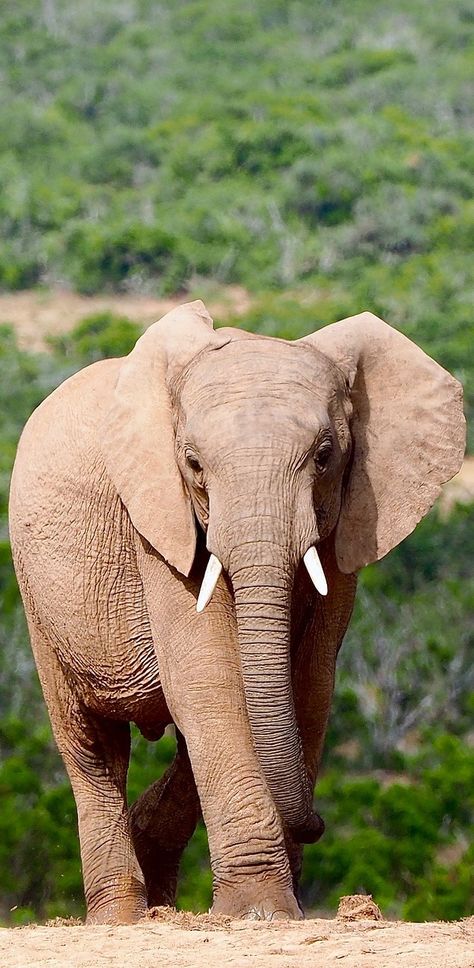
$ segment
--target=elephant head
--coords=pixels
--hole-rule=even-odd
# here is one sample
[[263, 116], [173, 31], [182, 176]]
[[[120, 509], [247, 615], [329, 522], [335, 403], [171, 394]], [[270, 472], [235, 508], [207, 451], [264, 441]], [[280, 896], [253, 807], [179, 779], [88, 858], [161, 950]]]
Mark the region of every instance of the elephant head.
[[196, 518], [205, 533], [211, 560], [198, 604], [201, 609], [210, 598], [222, 566], [233, 586], [245, 696], [254, 744], [263, 773], [281, 815], [299, 839], [311, 839], [311, 790], [307, 781], [293, 703], [290, 661], [290, 606], [296, 570], [303, 557], [319, 592], [325, 594], [325, 579], [315, 550], [321, 540], [333, 534], [338, 568], [348, 574], [381, 557], [408, 535], [437, 498], [442, 484], [458, 470], [465, 446], [460, 384], [404, 336], [368, 312], [336, 323], [294, 343], [229, 329], [215, 330], [202, 302], [194, 302], [173, 311], [148, 329], [122, 364], [111, 409], [103, 427], [103, 451], [108, 471], [137, 531], [179, 572], [188, 576], [196, 553]]

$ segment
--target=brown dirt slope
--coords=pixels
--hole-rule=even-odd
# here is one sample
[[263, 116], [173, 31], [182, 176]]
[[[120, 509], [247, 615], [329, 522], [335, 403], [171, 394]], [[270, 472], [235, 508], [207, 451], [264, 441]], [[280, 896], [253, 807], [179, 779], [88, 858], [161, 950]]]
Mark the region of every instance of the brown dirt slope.
[[316, 919], [298, 923], [229, 922], [209, 916], [169, 915], [165, 919], [148, 920], [132, 927], [47, 926], [0, 930], [0, 965], [5, 968], [158, 968], [279, 968], [329, 968], [340, 965], [344, 968], [474, 968], [474, 917], [453, 923], [395, 923], [382, 920]]
[[[199, 296], [177, 296], [166, 298], [155, 298], [151, 296], [106, 294], [95, 296], [86, 296], [67, 290], [57, 290], [49, 291], [34, 290], [0, 294], [0, 324], [10, 324], [15, 328], [21, 348], [33, 351], [45, 350], [45, 336], [57, 335], [70, 330], [86, 316], [100, 312], [109, 311], [129, 318], [138, 324], [147, 325], [158, 319], [175, 306]], [[203, 296], [211, 314], [222, 319], [234, 314], [239, 315], [247, 311], [251, 303], [250, 297], [244, 289], [237, 285], [214, 290]]]

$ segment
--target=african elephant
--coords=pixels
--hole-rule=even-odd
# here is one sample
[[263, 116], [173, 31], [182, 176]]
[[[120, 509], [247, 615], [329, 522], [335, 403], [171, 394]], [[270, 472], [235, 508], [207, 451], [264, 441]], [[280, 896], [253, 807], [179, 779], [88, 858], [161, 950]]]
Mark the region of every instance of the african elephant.
[[[213, 911], [237, 916], [301, 918], [297, 892], [303, 843], [318, 839], [324, 824], [313, 808], [313, 793], [332, 696], [336, 656], [350, 618], [359, 568], [382, 557], [411, 531], [461, 464], [464, 446], [461, 385], [408, 339], [369, 312], [348, 318], [293, 342], [226, 328], [215, 331], [202, 301], [173, 310], [143, 334], [128, 357], [97, 362], [68, 379], [31, 416], [20, 441], [11, 487], [11, 539], [35, 658], [56, 741], [64, 760], [76, 799], [88, 919], [93, 922], [126, 922], [139, 919], [148, 904], [173, 903], [179, 859], [201, 811], [208, 830], [214, 886]], [[170, 722], [178, 729], [177, 756], [170, 769], [127, 810], [126, 783], [132, 721], [148, 739], [158, 739]]]

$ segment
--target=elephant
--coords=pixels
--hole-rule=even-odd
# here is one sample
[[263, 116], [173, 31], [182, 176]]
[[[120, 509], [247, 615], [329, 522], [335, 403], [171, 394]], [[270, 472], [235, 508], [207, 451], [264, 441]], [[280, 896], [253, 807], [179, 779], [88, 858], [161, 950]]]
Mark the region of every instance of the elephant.
[[[22, 433], [12, 477], [10, 507], [12, 549], [34, 655], [57, 746], [63, 758], [75, 796], [88, 922], [130, 924], [143, 916], [148, 905], [174, 904], [180, 857], [202, 813], [207, 828], [213, 880], [213, 913], [258, 919], [303, 917], [298, 888], [304, 844], [318, 840], [325, 827], [312, 802], [333, 692], [336, 657], [352, 614], [358, 570], [384, 556], [411, 532], [461, 465], [465, 437], [461, 384], [411, 341], [369, 311], [349, 317], [292, 342], [228, 327], [217, 328], [200, 300], [176, 308], [146, 330], [127, 357], [97, 361], [69, 378], [36, 409]], [[129, 809], [126, 794], [131, 722], [150, 740], [158, 740], [170, 723], [176, 727], [177, 751], [172, 765]]]

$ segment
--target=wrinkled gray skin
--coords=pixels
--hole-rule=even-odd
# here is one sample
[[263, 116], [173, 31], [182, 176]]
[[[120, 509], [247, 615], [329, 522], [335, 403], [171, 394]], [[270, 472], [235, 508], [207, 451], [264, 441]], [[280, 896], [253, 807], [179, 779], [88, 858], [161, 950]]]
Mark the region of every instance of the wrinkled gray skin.
[[[464, 433], [459, 384], [412, 343], [369, 313], [338, 323], [295, 343], [258, 337], [235, 330], [215, 331], [202, 302], [178, 308], [146, 332], [127, 359], [98, 362], [65, 382], [31, 417], [20, 442], [11, 490], [11, 537], [34, 653], [56, 740], [70, 777], [76, 799], [88, 916], [92, 922], [129, 922], [141, 917], [147, 904], [174, 903], [179, 858], [202, 810], [209, 836], [214, 883], [214, 911], [239, 916], [299, 918], [298, 887], [303, 842], [316, 841], [324, 828], [311, 803], [332, 695], [336, 655], [352, 612], [356, 570], [386, 553], [409, 533], [462, 462]], [[125, 797], [131, 721], [150, 739], [158, 739], [170, 722], [178, 728], [178, 752], [172, 767], [128, 812]], [[196, 601], [210, 551], [220, 559], [224, 569], [207, 610], [197, 615]], [[325, 599], [315, 591], [300, 560], [316, 544], [330, 589]]]

